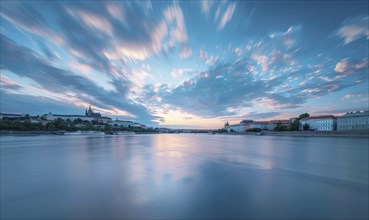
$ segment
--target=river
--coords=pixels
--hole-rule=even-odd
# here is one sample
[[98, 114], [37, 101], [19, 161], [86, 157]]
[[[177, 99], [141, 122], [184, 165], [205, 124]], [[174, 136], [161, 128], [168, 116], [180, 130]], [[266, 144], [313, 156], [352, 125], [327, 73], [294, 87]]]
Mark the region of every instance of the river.
[[293, 218], [316, 219], [368, 219], [368, 138], [258, 136], [190, 134], [154, 134], [153, 135], [107, 136], [0, 136], [1, 156], [1, 219], [114, 219], [198, 219], [253, 218], [280, 219]]

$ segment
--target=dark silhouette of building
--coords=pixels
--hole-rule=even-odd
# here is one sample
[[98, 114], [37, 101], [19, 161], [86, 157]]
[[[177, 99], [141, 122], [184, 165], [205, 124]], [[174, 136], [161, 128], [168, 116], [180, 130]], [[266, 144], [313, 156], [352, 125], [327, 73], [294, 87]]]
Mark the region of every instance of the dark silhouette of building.
[[99, 113], [92, 112], [94, 111], [91, 109], [91, 104], [88, 109], [88, 111], [86, 108], [85, 115], [86, 116], [97, 118], [101, 118], [101, 114]]

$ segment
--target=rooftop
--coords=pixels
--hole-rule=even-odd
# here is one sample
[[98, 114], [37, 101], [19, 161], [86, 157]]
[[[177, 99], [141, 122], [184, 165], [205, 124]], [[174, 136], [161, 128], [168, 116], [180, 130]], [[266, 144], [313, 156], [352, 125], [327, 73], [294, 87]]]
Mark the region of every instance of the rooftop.
[[369, 110], [365, 110], [367, 111], [360, 111], [352, 112], [348, 112], [344, 115], [340, 116], [341, 117], [348, 117], [363, 116], [369, 116]]
[[336, 117], [337, 116], [329, 115], [325, 115], [321, 116], [314, 116], [301, 119], [301, 120], [305, 120], [303, 121], [307, 120], [322, 119], [335, 119]]
[[66, 115], [56, 114], [52, 114], [53, 116], [60, 117], [73, 117], [88, 118], [92, 118], [90, 116], [80, 115]]

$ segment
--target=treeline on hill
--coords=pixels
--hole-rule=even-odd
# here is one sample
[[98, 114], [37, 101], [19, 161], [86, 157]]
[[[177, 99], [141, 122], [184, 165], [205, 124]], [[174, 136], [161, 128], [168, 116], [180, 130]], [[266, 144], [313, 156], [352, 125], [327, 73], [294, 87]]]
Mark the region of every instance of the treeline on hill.
[[146, 132], [156, 132], [156, 130], [148, 128], [148, 129], [133, 127], [114, 127], [107, 124], [101, 124], [96, 121], [88, 122], [90, 121], [82, 121], [80, 118], [74, 121], [59, 119], [44, 124], [41, 122], [32, 122], [32, 119], [26, 117], [22, 118], [14, 119], [4, 118], [0, 120], [0, 130], [25, 131], [58, 131], [62, 130], [69, 131], [79, 131], [77, 130], [86, 131], [92, 130], [96, 131], [111, 132], [123, 131]]

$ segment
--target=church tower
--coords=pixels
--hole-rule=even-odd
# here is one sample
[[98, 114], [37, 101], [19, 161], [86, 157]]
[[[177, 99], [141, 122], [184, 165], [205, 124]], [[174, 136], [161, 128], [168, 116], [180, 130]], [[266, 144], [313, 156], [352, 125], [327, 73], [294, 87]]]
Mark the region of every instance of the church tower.
[[90, 104], [87, 112], [87, 116], [93, 116], [93, 112], [91, 108], [91, 106]]

